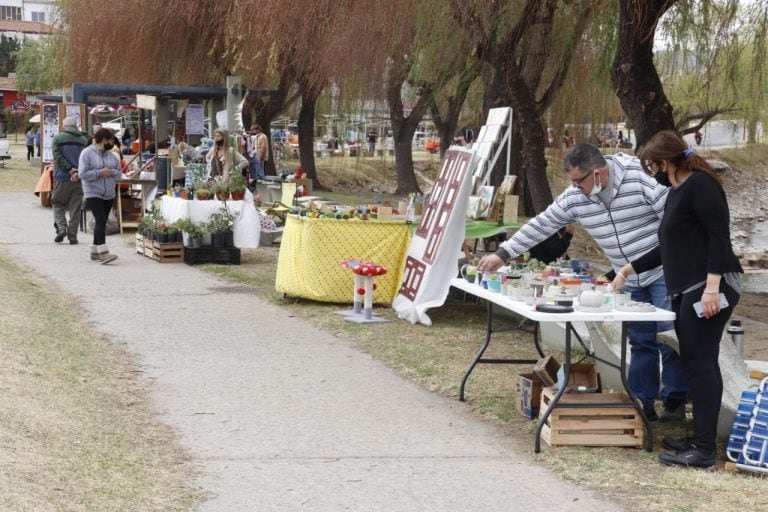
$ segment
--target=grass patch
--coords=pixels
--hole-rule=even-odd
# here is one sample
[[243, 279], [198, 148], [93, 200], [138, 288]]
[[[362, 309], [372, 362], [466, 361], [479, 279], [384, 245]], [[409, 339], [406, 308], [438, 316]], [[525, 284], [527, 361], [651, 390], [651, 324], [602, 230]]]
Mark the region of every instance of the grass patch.
[[155, 413], [146, 401], [147, 386], [140, 378], [141, 372], [103, 336], [85, 326], [78, 306], [73, 301], [0, 254], [0, 333], [0, 355], [4, 369], [0, 374], [0, 387], [3, 397], [0, 403], [0, 436], [3, 446], [0, 456], [0, 510], [189, 510], [200, 498], [184, 482], [189, 476], [184, 454], [177, 448], [171, 430], [152, 419]]

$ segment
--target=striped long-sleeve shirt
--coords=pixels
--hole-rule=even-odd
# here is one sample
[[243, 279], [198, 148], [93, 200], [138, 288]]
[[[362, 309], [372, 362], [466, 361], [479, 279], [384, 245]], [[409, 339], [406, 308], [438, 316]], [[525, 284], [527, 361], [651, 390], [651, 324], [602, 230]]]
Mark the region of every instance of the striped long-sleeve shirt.
[[[521, 254], [544, 240], [568, 223], [579, 222], [602, 249], [615, 271], [658, 246], [658, 228], [663, 215], [668, 189], [644, 172], [638, 158], [619, 153], [606, 157], [612, 178], [611, 200], [608, 207], [596, 198], [588, 197], [576, 187], [569, 187], [544, 211], [524, 225], [515, 235], [501, 245], [497, 254], [505, 260]], [[660, 266], [630, 277], [630, 283], [646, 286], [662, 276], [662, 270]]]

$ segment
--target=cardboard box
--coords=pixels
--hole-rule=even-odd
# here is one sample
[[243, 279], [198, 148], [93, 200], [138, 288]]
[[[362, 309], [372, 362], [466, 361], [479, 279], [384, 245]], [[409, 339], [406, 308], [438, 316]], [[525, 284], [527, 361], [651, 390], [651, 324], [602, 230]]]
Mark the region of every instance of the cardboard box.
[[303, 186], [304, 191], [306, 195], [312, 194], [313, 188], [312, 180], [308, 178], [302, 178], [300, 179], [296, 179], [294, 180], [298, 187], [299, 185]]
[[[569, 381], [565, 391], [578, 392], [595, 392], [599, 390], [599, 381], [597, 372], [594, 364], [590, 363], [577, 363], [571, 365]], [[545, 385], [558, 389], [564, 379], [564, 370], [556, 359], [552, 356], [546, 356], [538, 361], [533, 370]]]
[[504, 195], [503, 209], [502, 222], [505, 224], [513, 224], [518, 222], [519, 196], [515, 195]]
[[518, 374], [515, 386], [516, 394], [515, 406], [517, 411], [522, 415], [529, 418], [535, 418], [538, 416], [543, 384], [537, 375], [532, 373], [522, 373]]

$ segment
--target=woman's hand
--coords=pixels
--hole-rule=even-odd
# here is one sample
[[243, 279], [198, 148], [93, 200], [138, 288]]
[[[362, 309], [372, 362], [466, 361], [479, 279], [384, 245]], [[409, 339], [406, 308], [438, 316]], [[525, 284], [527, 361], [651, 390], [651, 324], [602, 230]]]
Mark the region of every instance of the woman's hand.
[[719, 291], [716, 293], [708, 293], [706, 292], [702, 294], [701, 300], [703, 312], [703, 317], [706, 319], [713, 317], [719, 313], [721, 309], [720, 306], [720, 302]]

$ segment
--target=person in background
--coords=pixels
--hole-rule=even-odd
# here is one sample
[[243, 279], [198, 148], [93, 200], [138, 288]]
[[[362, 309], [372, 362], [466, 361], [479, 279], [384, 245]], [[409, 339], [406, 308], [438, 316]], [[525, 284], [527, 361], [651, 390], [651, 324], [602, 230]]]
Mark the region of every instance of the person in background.
[[250, 181], [253, 188], [255, 188], [255, 181], [266, 178], [264, 162], [268, 159], [268, 142], [266, 134], [262, 133], [260, 124], [255, 124], [251, 126], [251, 130], [248, 146], [248, 152], [250, 176]]
[[[83, 199], [83, 191], [78, 170], [80, 154], [88, 144], [88, 137], [77, 129], [75, 117], [65, 117], [62, 123], [64, 129], [54, 137], [52, 143], [52, 151], [55, 164], [54, 173], [54, 186], [51, 199], [55, 226], [57, 233], [54, 239], [55, 243], [60, 243], [67, 237], [71, 245], [78, 244], [77, 236]], [[67, 221], [67, 212], [70, 216]]]
[[[638, 158], [621, 153], [605, 157], [592, 144], [578, 143], [567, 151], [563, 163], [566, 174], [571, 181], [571, 186], [558, 196], [550, 206], [523, 226], [493, 254], [484, 256], [479, 263], [480, 271], [495, 271], [507, 260], [523, 253], [543, 241], [568, 224], [579, 222], [602, 249], [615, 270], [658, 247], [657, 231], [664, 213], [664, 206], [668, 189], [646, 174]], [[649, 420], [671, 421], [684, 419], [688, 387], [680, 357], [671, 347], [658, 341], [656, 334], [673, 328], [670, 322], [629, 322], [627, 326], [631, 353], [628, 381], [631, 391], [642, 401], [644, 413]], [[651, 303], [663, 309], [670, 309], [662, 267], [658, 265], [631, 279], [626, 287], [633, 301]], [[660, 393], [665, 409], [660, 418], [655, 409], [655, 401]]]
[[29, 126], [25, 134], [25, 141], [27, 148], [27, 160], [30, 161], [34, 156], [35, 134], [35, 127]]
[[41, 128], [39, 127], [35, 129], [34, 136], [34, 144], [37, 149], [37, 158], [41, 157]]
[[540, 243], [528, 250], [530, 257], [547, 264], [551, 263], [561, 257], [564, 256], [568, 249], [574, 232], [574, 224], [568, 224]]
[[94, 135], [94, 142], [83, 150], [80, 156], [78, 169], [83, 185], [86, 206], [93, 214], [95, 221], [93, 239], [93, 243], [90, 247], [90, 260], [99, 261], [104, 265], [117, 259], [117, 255], [110, 255], [106, 240], [106, 224], [114, 201], [116, 190], [116, 183], [121, 175], [120, 165], [118, 157], [112, 150], [114, 137], [113, 132], [107, 128], [99, 128]]
[[239, 153], [230, 143], [230, 138], [228, 132], [220, 127], [214, 130], [213, 136], [214, 146], [208, 153], [206, 157], [211, 169], [210, 174], [211, 179], [221, 175], [225, 180], [229, 176], [231, 172], [241, 172], [248, 167], [248, 160]]
[[371, 130], [368, 135], [367, 139], [368, 145], [368, 151], [370, 155], [374, 155], [375, 153], [375, 147], [377, 138], [376, 134], [374, 130]]
[[[690, 388], [689, 396], [693, 409], [693, 433], [691, 437], [678, 438], [668, 437], [663, 439], [664, 446], [674, 452], [659, 455], [661, 463], [674, 466], [710, 468], [715, 465], [717, 426], [723, 391], [723, 379], [718, 362], [719, 346], [725, 327], [740, 297], [740, 274], [743, 270], [732, 248], [729, 229], [730, 219], [729, 210], [721, 179], [704, 159], [697, 155], [675, 131], [662, 131], [653, 136], [642, 149], [640, 159], [646, 163], [648, 173], [664, 185], [672, 185], [666, 199], [665, 214], [658, 228], [659, 246], [622, 267], [614, 280], [614, 286], [621, 287], [632, 274], [645, 272], [662, 264], [673, 311], [676, 315], [675, 329], [679, 342], [680, 354]], [[697, 301], [701, 303], [703, 315], [699, 317], [693, 306]], [[720, 295], [725, 295], [728, 305], [721, 307]]]

